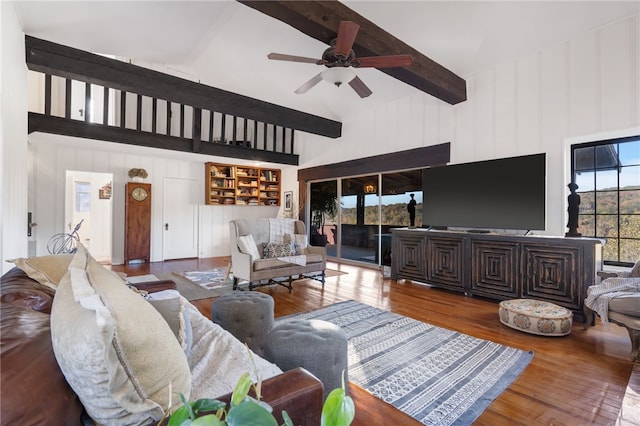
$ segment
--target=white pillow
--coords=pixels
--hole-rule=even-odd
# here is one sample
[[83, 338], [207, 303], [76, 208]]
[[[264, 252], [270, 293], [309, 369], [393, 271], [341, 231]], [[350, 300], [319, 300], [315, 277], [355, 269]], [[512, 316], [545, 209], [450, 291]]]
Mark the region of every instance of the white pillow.
[[79, 245], [78, 250], [69, 267], [69, 271], [61, 280], [55, 296], [51, 312], [51, 335], [54, 354], [67, 381], [79, 397], [88, 414], [99, 424], [146, 424], [161, 419], [175, 393], [181, 392], [189, 399], [191, 388], [191, 376], [186, 356], [166, 321], [143, 297], [130, 289], [118, 275], [100, 265]]
[[248, 234], [250, 235], [241, 236], [237, 238], [237, 244], [239, 249], [242, 253], [249, 254], [253, 261], [257, 260], [261, 258], [261, 256], [252, 234]]

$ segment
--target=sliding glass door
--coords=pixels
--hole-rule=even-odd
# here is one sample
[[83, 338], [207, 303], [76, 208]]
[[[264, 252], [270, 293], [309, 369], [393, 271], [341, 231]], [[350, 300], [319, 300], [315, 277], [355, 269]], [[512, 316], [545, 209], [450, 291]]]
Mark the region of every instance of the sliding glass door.
[[377, 236], [379, 232], [379, 223], [378, 174], [360, 177], [350, 178], [343, 178], [341, 186], [340, 210], [341, 258], [371, 263], [377, 263]]
[[338, 192], [338, 180], [329, 180], [331, 181], [315, 182], [310, 184], [309, 193], [310, 227], [310, 244], [316, 246], [327, 246], [327, 255], [337, 257], [337, 236], [338, 212], [337, 202]]
[[328, 181], [311, 183], [309, 191], [310, 207], [310, 240], [313, 245], [326, 244], [328, 256], [353, 261], [382, 265], [390, 265], [391, 257], [391, 228], [411, 226], [411, 217], [415, 218], [413, 226], [422, 226], [422, 170], [417, 170], [353, 177], [346, 177]]

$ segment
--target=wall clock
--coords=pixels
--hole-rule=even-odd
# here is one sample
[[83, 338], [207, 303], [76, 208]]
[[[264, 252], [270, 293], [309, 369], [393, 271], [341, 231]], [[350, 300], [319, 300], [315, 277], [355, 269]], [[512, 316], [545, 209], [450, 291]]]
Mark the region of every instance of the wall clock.
[[148, 196], [148, 192], [145, 188], [140, 186], [136, 186], [131, 192], [131, 194], [132, 198], [136, 201], [144, 201]]
[[125, 264], [134, 261], [150, 262], [151, 212], [151, 184], [132, 182], [128, 182], [126, 186], [125, 215], [125, 251], [124, 256]]

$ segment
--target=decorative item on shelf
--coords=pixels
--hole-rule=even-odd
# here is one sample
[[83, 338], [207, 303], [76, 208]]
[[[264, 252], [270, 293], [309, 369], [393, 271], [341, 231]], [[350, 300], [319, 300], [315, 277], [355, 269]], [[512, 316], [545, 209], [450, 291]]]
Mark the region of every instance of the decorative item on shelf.
[[141, 181], [147, 178], [148, 174], [146, 170], [142, 168], [133, 168], [128, 171], [128, 175], [131, 180], [136, 181]]
[[99, 199], [110, 199], [112, 195], [112, 182], [108, 182], [99, 189]]

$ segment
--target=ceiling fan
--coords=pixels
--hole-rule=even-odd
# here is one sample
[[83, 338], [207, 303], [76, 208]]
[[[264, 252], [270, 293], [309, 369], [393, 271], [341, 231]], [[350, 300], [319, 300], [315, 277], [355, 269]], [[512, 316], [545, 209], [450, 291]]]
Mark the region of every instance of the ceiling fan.
[[320, 59], [276, 53], [269, 53], [268, 59], [297, 62], [310, 63], [318, 65], [324, 65], [327, 69], [319, 73], [297, 89], [294, 93], [301, 94], [306, 92], [317, 84], [323, 79], [337, 86], [347, 82], [362, 99], [373, 93], [354, 72], [353, 68], [375, 67], [373, 68], [404, 67], [411, 65], [414, 58], [408, 54], [400, 55], [377, 56], [357, 58], [352, 48], [360, 26], [353, 21], [341, 21], [336, 38], [331, 41], [330, 47], [325, 50]]

